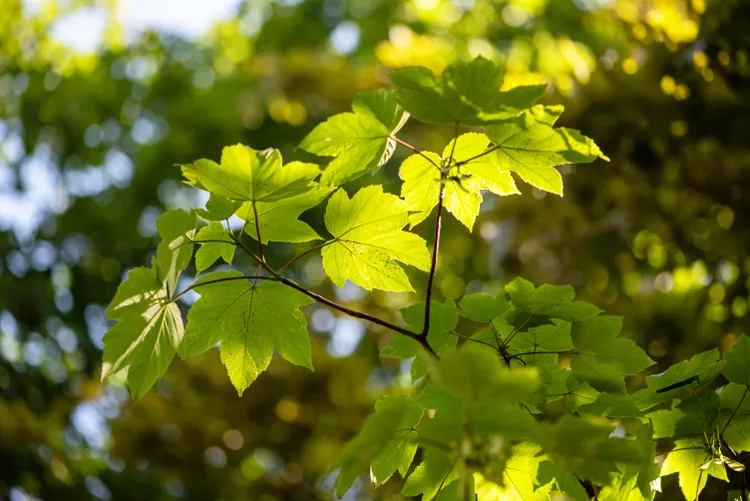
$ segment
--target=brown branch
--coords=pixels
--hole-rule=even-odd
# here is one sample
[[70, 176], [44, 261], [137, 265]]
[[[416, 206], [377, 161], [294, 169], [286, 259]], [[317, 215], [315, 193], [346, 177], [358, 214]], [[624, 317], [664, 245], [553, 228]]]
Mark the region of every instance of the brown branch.
[[434, 246], [432, 256], [431, 263], [426, 292], [426, 298], [424, 323], [421, 335], [426, 338], [429, 331], [430, 323], [430, 316], [432, 289], [438, 261], [440, 238], [442, 222], [442, 214], [444, 195], [444, 186], [441, 184], [438, 201], [434, 237]]
[[368, 314], [356, 311], [346, 307], [319, 294], [311, 291], [286, 278], [279, 275], [265, 264], [266, 269], [273, 274], [276, 280], [304, 294], [318, 302], [326, 305], [349, 316], [371, 322], [394, 331], [410, 338], [416, 341], [421, 345], [430, 353], [435, 356], [437, 355], [433, 348], [427, 343], [426, 336], [409, 331], [409, 330]]

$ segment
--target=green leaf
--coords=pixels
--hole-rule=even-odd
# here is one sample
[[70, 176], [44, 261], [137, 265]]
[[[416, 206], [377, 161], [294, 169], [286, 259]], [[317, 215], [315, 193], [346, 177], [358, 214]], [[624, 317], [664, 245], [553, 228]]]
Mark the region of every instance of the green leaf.
[[[748, 386], [740, 385], [731, 382], [718, 392], [721, 399], [722, 418], [720, 419], [721, 429], [724, 429], [724, 438], [730, 447], [736, 451], [750, 451], [750, 399], [748, 393]], [[729, 418], [732, 418], [725, 430], [724, 426]]]
[[487, 153], [487, 147], [490, 141], [486, 134], [468, 133], [460, 136], [449, 143], [445, 150], [443, 158], [452, 158], [448, 175], [449, 180], [458, 179], [460, 186], [473, 193], [478, 193], [482, 190], [487, 190], [499, 196], [506, 196], [520, 193], [509, 171], [502, 166], [494, 162], [494, 157]]
[[552, 485], [551, 481], [545, 485], [538, 486], [537, 481], [540, 464], [546, 460], [546, 456], [542, 455], [538, 446], [529, 442], [524, 442], [513, 447], [511, 456], [507, 461], [501, 477], [497, 483], [493, 479], [486, 478], [480, 473], [475, 473], [475, 489], [479, 501], [547, 501]]
[[441, 185], [441, 176], [440, 171], [436, 165], [441, 165], [442, 161], [439, 155], [433, 152], [426, 151], [421, 155], [411, 155], [402, 163], [399, 169], [400, 178], [404, 181], [401, 190], [401, 197], [405, 199], [409, 212], [409, 223], [412, 228], [427, 218], [439, 201], [439, 192]]
[[[573, 345], [571, 335], [571, 323], [560, 320], [555, 320], [553, 324], [544, 325], [530, 328], [527, 332], [519, 332], [511, 341], [509, 346], [517, 353], [524, 352], [543, 352], [573, 350]], [[544, 355], [528, 355], [523, 357], [527, 363], [533, 362], [537, 358], [543, 357], [547, 358], [552, 355], [542, 354]]]
[[535, 438], [539, 425], [529, 412], [517, 405], [505, 402], [485, 401], [475, 406], [466, 420], [475, 436], [484, 437], [500, 436], [506, 439]]
[[505, 366], [502, 360], [494, 351], [473, 343], [468, 343], [449, 353], [437, 362], [431, 360], [431, 373], [435, 382], [450, 392], [468, 402], [477, 402], [497, 399], [508, 403], [519, 402], [532, 396], [540, 387], [539, 371], [535, 368], [521, 368], [512, 370]]
[[474, 481], [473, 476], [469, 474], [464, 478], [459, 477], [442, 488], [435, 499], [435, 501], [462, 501], [466, 499], [471, 500], [476, 499], [476, 494], [474, 488]]
[[543, 485], [553, 482], [553, 489], [564, 493], [575, 501], [589, 501], [588, 495], [585, 489], [578, 479], [569, 471], [556, 465], [550, 461], [545, 461], [540, 464], [538, 473], [537, 482]]
[[599, 316], [573, 324], [572, 338], [576, 353], [571, 362], [571, 368], [574, 374], [580, 381], [588, 383], [598, 390], [616, 393], [625, 393], [625, 388], [623, 376], [636, 374], [654, 363], [632, 340], [617, 337], [622, 327], [622, 317], [606, 316]]
[[706, 433], [711, 434], [719, 411], [720, 399], [716, 392], [709, 389], [697, 397], [683, 401], [672, 410], [660, 410], [647, 414], [646, 418], [650, 419], [654, 427], [654, 438], [668, 438], [677, 439], [690, 436], [700, 436]]
[[633, 499], [637, 500], [644, 499], [653, 499], [655, 495], [655, 490], [653, 484], [660, 476], [660, 467], [656, 463], [656, 442], [653, 438], [653, 428], [650, 423], [646, 424], [642, 425], [633, 438], [639, 445], [642, 452], [641, 461], [637, 463], [631, 463], [620, 466], [622, 473], [620, 480], [626, 491], [630, 485], [632, 490], [624, 500]]
[[[218, 222], [211, 222], [210, 224], [200, 229], [195, 236], [195, 240], [199, 242], [200, 247], [196, 253], [195, 260], [196, 273], [200, 273], [210, 267], [221, 257], [227, 264], [231, 264], [234, 256], [235, 248], [235, 243], [228, 237], [222, 224]], [[215, 240], [212, 242], [200, 243], [201, 240]], [[222, 242], [216, 242], [217, 240]]]
[[743, 385], [750, 385], [750, 339], [746, 335], [742, 334], [737, 340], [732, 347], [724, 356], [725, 364], [722, 373], [729, 381]]
[[323, 266], [326, 273], [338, 287], [342, 287], [347, 279], [368, 290], [377, 289], [389, 291], [414, 291], [405, 273], [395, 260], [427, 272], [430, 266], [430, 256], [423, 238], [401, 229], [408, 223], [408, 215], [405, 202], [394, 195], [383, 193], [381, 186], [376, 185], [360, 189], [350, 200], [344, 190], [339, 190], [331, 197], [326, 208], [325, 223], [328, 230], [334, 237], [322, 250]]
[[703, 439], [684, 439], [675, 441], [675, 447], [667, 456], [662, 466], [661, 475], [664, 476], [679, 472], [679, 484], [686, 501], [694, 501], [705, 486], [709, 472], [715, 472], [716, 467], [723, 468], [723, 465], [715, 465], [711, 463], [708, 470], [701, 470], [700, 466], [712, 457], [704, 446]]
[[281, 154], [277, 149], [255, 150], [243, 145], [239, 144], [225, 147], [222, 152], [221, 165], [206, 159], [201, 159], [191, 164], [180, 166], [187, 183], [231, 200], [241, 201], [272, 202], [302, 194], [308, 191], [312, 180], [321, 172], [315, 164], [296, 162], [292, 162], [283, 167]]
[[180, 210], [172, 210], [164, 213], [158, 217], [156, 222], [159, 235], [162, 239], [158, 246], [156, 256], [158, 267], [159, 277], [166, 282], [168, 293], [173, 294], [175, 290], [180, 273], [185, 270], [189, 264], [193, 253], [193, 245], [192, 241], [195, 233], [196, 223], [196, 215]]
[[118, 287], [116, 292], [106, 311], [106, 315], [111, 319], [116, 320], [125, 319], [141, 315], [152, 306], [165, 299], [167, 295], [157, 277], [156, 270], [153, 265], [152, 268], [140, 267], [132, 269], [128, 272], [127, 277]]
[[285, 359], [297, 365], [312, 368], [310, 348], [305, 319], [299, 308], [312, 302], [310, 298], [280, 283], [267, 280], [256, 284], [241, 278], [243, 274], [233, 271], [211, 273], [198, 282], [222, 281], [202, 286], [198, 290], [202, 295], [189, 311], [187, 328], [179, 352], [182, 357], [201, 353], [220, 342], [221, 359], [228, 371], [230, 379], [240, 395], [268, 366], [276, 348]]
[[354, 113], [344, 113], [333, 116], [313, 129], [301, 142], [300, 147], [315, 155], [336, 157], [324, 171], [321, 180], [321, 184], [337, 186], [355, 179], [368, 172], [374, 172], [389, 159], [397, 144], [389, 137], [399, 131], [408, 118], [408, 114], [402, 110], [388, 90], [379, 89], [360, 94], [352, 105]]
[[610, 438], [613, 427], [613, 423], [605, 419], [582, 418], [571, 415], [565, 415], [553, 424], [544, 423], [538, 439], [553, 462], [559, 466], [567, 469], [580, 477], [604, 484], [608, 483], [612, 474], [618, 472], [617, 464], [640, 463], [644, 453], [642, 444], [629, 440], [618, 438]]
[[256, 209], [257, 211], [257, 219], [263, 244], [267, 244], [269, 241], [298, 243], [316, 240], [321, 238], [308, 224], [297, 219], [303, 212], [319, 204], [331, 193], [332, 189], [322, 189], [312, 188], [307, 193], [293, 197], [269, 203], [263, 202], [252, 203], [246, 201], [235, 214], [246, 222], [243, 230], [254, 239], [257, 239], [256, 220]]
[[358, 94], [352, 104], [352, 108], [355, 114], [371, 116], [386, 126], [389, 131], [393, 134], [397, 133], [405, 124], [409, 116], [398, 103], [395, 98], [392, 90], [383, 88], [362, 92]]
[[587, 405], [594, 404], [601, 394], [600, 392], [587, 383], [581, 383], [573, 377], [567, 379], [567, 383], [568, 390], [564, 397], [565, 405], [569, 412], [575, 412], [581, 407]]
[[445, 180], [440, 168], [456, 161], [467, 159], [484, 150], [488, 140], [483, 134], [465, 134], [454, 140], [444, 149], [442, 158], [431, 152], [425, 152], [421, 155], [412, 155], [403, 162], [400, 168], [400, 176], [404, 181], [401, 192], [409, 207], [410, 214], [410, 223], [412, 227], [426, 219], [438, 203], [441, 186], [444, 190], [444, 207], [471, 231], [482, 201], [480, 192], [482, 188], [480, 184], [459, 174], [456, 169], [450, 169]]
[[175, 349], [182, 342], [184, 331], [182, 319], [179, 309], [175, 304], [169, 301], [166, 290], [157, 278], [155, 268], [137, 268], [130, 271], [126, 280], [119, 286], [114, 298], [107, 311], [110, 318], [119, 320], [107, 332], [104, 337], [102, 379], [127, 367], [129, 388], [134, 399], [141, 399], [159, 378], [165, 373], [175, 353]]
[[490, 322], [489, 327], [473, 335], [472, 339], [486, 344], [493, 347], [497, 347], [499, 352], [505, 340], [515, 330], [514, 326], [507, 324], [503, 317], [497, 317]]
[[205, 209], [196, 209], [195, 211], [199, 216], [208, 221], [220, 221], [228, 219], [238, 210], [242, 203], [242, 202], [229, 199], [215, 194], [211, 194]]
[[[683, 395], [694, 391], [701, 386], [709, 383], [721, 372], [724, 362], [720, 360], [717, 348], [695, 355], [688, 361], [682, 361], [672, 366], [663, 373], [652, 375], [646, 377], [647, 388], [640, 390], [633, 395], [636, 402], [640, 409], [645, 410], [661, 403], [670, 401]], [[657, 393], [657, 391], [694, 375], [698, 376], [699, 382], [683, 386], [664, 392]]]
[[580, 406], [578, 412], [583, 415], [600, 416], [604, 416], [616, 418], [633, 418], [641, 416], [641, 412], [636, 405], [632, 398], [632, 395], [624, 394], [617, 394], [603, 393], [597, 396], [596, 402]]
[[422, 408], [414, 404], [413, 400], [407, 396], [391, 396], [376, 402], [375, 413], [368, 418], [358, 436], [348, 442], [332, 464], [332, 468], [341, 468], [335, 483], [336, 492], [341, 495], [348, 489], [359, 475], [371, 468], [372, 481], [377, 485], [384, 483], [396, 470], [405, 475], [416, 452], [416, 445], [411, 442], [411, 437], [416, 433], [414, 429], [421, 419], [423, 412]]
[[424, 459], [420, 465], [410, 474], [401, 492], [401, 496], [415, 496], [422, 495], [422, 499], [427, 500], [433, 499], [440, 490], [449, 484], [459, 476], [456, 466], [458, 460], [440, 449], [432, 448], [427, 448], [424, 455]]
[[518, 118], [485, 128], [485, 132], [495, 145], [494, 151], [486, 156], [503, 170], [514, 172], [522, 179], [536, 188], [563, 196], [562, 177], [555, 167], [560, 165], [578, 163], [589, 163], [598, 158], [609, 160], [591, 139], [572, 129], [555, 128], [536, 119], [533, 113], [525, 113]]
[[396, 89], [396, 98], [403, 107], [419, 120], [431, 124], [446, 124], [461, 123], [465, 125], [480, 125], [517, 116], [523, 110], [530, 107], [544, 92], [546, 86], [537, 86], [519, 87], [507, 92], [501, 92], [503, 73], [502, 68], [482, 56], [467, 63], [456, 63], [446, 68], [439, 80], [429, 69], [421, 67], [411, 67], [391, 72], [388, 77]]
[[575, 292], [571, 286], [556, 286], [548, 284], [544, 284], [537, 288], [530, 282], [521, 278], [517, 278], [506, 285], [505, 289], [509, 296], [510, 301], [516, 310], [533, 315], [552, 317], [570, 321], [580, 321], [589, 319], [601, 313], [600, 309], [588, 303], [576, 301], [572, 302], [575, 296]]
[[494, 297], [485, 293], [479, 293], [467, 294], [461, 299], [459, 304], [460, 310], [460, 315], [473, 321], [481, 323], [489, 323], [495, 318], [500, 316], [508, 309], [508, 299], [506, 294], [501, 292]]
[[[428, 344], [440, 355], [456, 348], [458, 337], [452, 333], [458, 321], [458, 311], [452, 299], [448, 298], [445, 302], [431, 301], [429, 331], [427, 335]], [[395, 335], [389, 344], [382, 350], [381, 355], [406, 359], [416, 357], [419, 352], [419, 345], [413, 340], [403, 335]], [[423, 327], [425, 311], [425, 303], [421, 302], [399, 310], [411, 330], [419, 333]], [[419, 358], [412, 363], [411, 370], [411, 377], [414, 382], [427, 374], [427, 365]]]
[[[721, 401], [721, 415], [718, 424], [724, 431], [724, 438], [730, 447], [736, 451], [750, 451], [750, 398], [748, 398], [748, 386], [740, 385], [731, 382], [718, 391]], [[731, 416], [731, 420], [725, 430], [724, 427]]]

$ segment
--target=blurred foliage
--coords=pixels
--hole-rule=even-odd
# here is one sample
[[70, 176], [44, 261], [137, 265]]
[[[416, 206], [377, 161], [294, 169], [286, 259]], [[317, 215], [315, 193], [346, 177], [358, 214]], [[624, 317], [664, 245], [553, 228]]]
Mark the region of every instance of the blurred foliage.
[[[563, 124], [593, 137], [613, 162], [565, 169], [565, 199], [537, 192], [485, 202], [472, 235], [447, 220], [436, 285], [441, 296], [457, 298], [467, 291], [494, 290], [518, 274], [539, 283], [573, 283], [582, 298], [625, 318], [625, 332], [660, 363], [654, 371], [714, 345], [726, 349], [748, 327], [750, 287], [750, 151], [746, 137], [750, 126], [750, 4], [742, 0], [312, 0], [275, 2], [255, 0], [238, 4], [236, 18], [219, 22], [200, 40], [186, 40], [164, 32], [146, 32], [127, 40], [112, 2], [0, 0], [0, 423], [0, 497], [52, 499], [220, 499], [224, 500], [331, 499], [327, 464], [343, 442], [355, 433], [387, 382], [403, 380], [404, 366], [376, 354], [390, 339], [387, 333], [312, 308], [314, 374], [280, 361], [239, 399], [226, 381], [215, 349], [196, 361], [174, 363], [156, 391], [134, 405], [119, 384], [99, 384], [101, 338], [107, 327], [104, 310], [125, 270], [148, 263], [155, 246], [155, 219], [162, 210], [200, 204], [195, 191], [180, 184], [177, 163], [217, 157], [223, 145], [241, 142], [257, 148], [277, 146], [287, 159], [311, 159], [291, 146], [328, 115], [346, 110], [356, 92], [383, 85], [388, 69], [417, 63], [438, 70], [454, 59], [483, 54], [505, 65], [510, 84], [550, 82], [549, 101], [567, 104]], [[77, 53], [54, 38], [54, 23], [79, 8], [100, 8], [109, 21], [100, 47], [93, 54]], [[417, 296], [362, 292], [354, 288], [332, 290], [320, 291], [387, 318]], [[411, 125], [405, 131], [408, 140], [424, 149], [439, 149], [451, 134]], [[297, 267], [307, 283], [322, 284], [321, 263], [311, 260]], [[278, 244], [268, 257], [281, 264], [300, 249]], [[389, 163], [376, 180], [396, 190], [395, 162]], [[372, 498], [370, 487], [360, 482], [350, 499]], [[396, 478], [378, 496], [396, 495], [401, 481]], [[340, 357], [356, 344], [353, 357]], [[631, 389], [645, 384], [634, 376]]]

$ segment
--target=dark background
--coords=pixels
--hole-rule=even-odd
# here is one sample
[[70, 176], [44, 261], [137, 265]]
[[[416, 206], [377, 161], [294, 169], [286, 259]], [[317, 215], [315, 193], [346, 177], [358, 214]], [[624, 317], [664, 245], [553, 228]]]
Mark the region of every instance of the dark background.
[[[175, 360], [164, 379], [141, 401], [132, 403], [120, 382], [99, 383], [102, 337], [108, 326], [104, 310], [126, 270], [149, 262], [156, 247], [154, 219], [165, 209], [198, 207], [205, 199], [179, 181], [177, 164], [203, 157], [218, 159], [222, 146], [241, 142], [257, 148], [281, 147], [286, 159], [308, 158], [294, 146], [318, 121], [347, 109], [357, 91], [384, 85], [389, 68], [418, 64], [438, 71], [454, 59], [484, 54], [506, 65], [507, 85], [543, 81], [552, 84], [543, 101], [567, 105], [561, 123], [590, 135], [613, 161], [564, 168], [564, 199], [522, 186], [523, 196], [487, 197], [472, 235], [447, 217], [435, 295], [458, 298], [466, 291], [491, 290], [519, 275], [538, 283], [573, 284], [580, 297], [625, 318], [624, 335], [636, 340], [658, 363], [653, 373], [708, 347], [727, 348], [748, 326], [750, 268], [750, 3], [739, 0], [414, 0], [315, 0], [238, 3], [235, 17], [223, 20], [199, 37], [183, 37], [162, 29], [125, 37], [116, 16], [108, 17], [104, 37], [93, 53], [82, 53], [57, 42], [54, 27], [71, 12], [89, 8], [91, 2], [49, 2], [58, 9], [30, 10], [16, 0], [3, 1], [0, 24], [0, 498], [58, 500], [288, 500], [331, 499], [327, 466], [344, 441], [357, 432], [378, 394], [390, 384], [404, 384], [404, 367], [377, 354], [391, 334], [309, 307], [315, 373], [278, 361], [238, 399], [214, 350], [187, 361]], [[351, 306], [390, 318], [420, 296], [331, 289], [315, 259], [303, 261], [295, 272], [318, 291], [350, 301]], [[410, 122], [403, 137], [422, 148], [441, 151], [453, 130]], [[401, 481], [396, 478], [375, 494], [364, 481], [348, 494], [349, 499], [395, 499]], [[374, 179], [394, 193], [400, 189], [395, 169], [406, 154], [401, 149]], [[305, 246], [274, 245], [268, 253], [280, 264]], [[665, 499], [679, 499], [675, 476], [664, 479]], [[302, 216], [320, 229], [321, 208]], [[424, 289], [425, 274], [413, 274], [416, 289]], [[181, 8], [201, 10], [201, 2], [185, 2]], [[99, 12], [113, 13], [110, 3], [98, 3]], [[635, 390], [644, 381], [638, 376], [627, 382]]]

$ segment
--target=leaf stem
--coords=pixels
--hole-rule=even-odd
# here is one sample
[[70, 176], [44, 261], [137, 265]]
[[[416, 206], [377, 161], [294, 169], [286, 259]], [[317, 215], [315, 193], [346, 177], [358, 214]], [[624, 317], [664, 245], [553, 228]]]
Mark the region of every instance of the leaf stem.
[[279, 274], [284, 273], [282, 272], [295, 262], [309, 253], [322, 248], [329, 244], [331, 241], [327, 241], [310, 248], [297, 255], [281, 267], [278, 271]]
[[514, 329], [503, 342], [503, 348], [507, 348], [510, 342], [526, 325], [531, 319], [533, 315], [529, 315], [529, 316], [522, 324], [515, 328]]
[[730, 423], [737, 413], [743, 402], [748, 393], [748, 390], [750, 390], [750, 386], [746, 386], [745, 390], [737, 405], [733, 411], [729, 418], [725, 424], [720, 434], [720, 435], [723, 440], [723, 435]]
[[440, 167], [434, 160], [418, 149], [410, 144], [400, 139], [393, 135], [389, 135], [390, 139], [403, 146], [424, 158], [438, 169], [440, 170]]
[[456, 162], [455, 166], [457, 167], [468, 163], [472, 161], [482, 157], [500, 148], [500, 146], [498, 145], [493, 145], [492, 147], [488, 149], [481, 153], [469, 158]]
[[190, 291], [198, 287], [224, 282], [244, 279], [247, 280], [267, 280], [278, 281], [278, 278], [273, 277], [254, 275], [244, 275], [242, 276], [237, 276], [225, 277], [217, 279], [194, 283], [178, 294], [173, 297], [170, 301], [175, 302]]
[[471, 336], [467, 336], [459, 333], [455, 331], [451, 331], [451, 333], [462, 339], [464, 339], [468, 342], [469, 341], [484, 345], [489, 347], [493, 349], [496, 349], [496, 347], [489, 343], [481, 340], [472, 338]]
[[263, 244], [261, 238], [259, 223], [259, 219], [256, 207], [256, 204], [255, 200], [252, 200], [252, 206], [254, 215], [254, 219], [256, 228], [256, 233], [258, 244], [260, 261], [265, 263], [265, 259], [263, 249]]
[[237, 245], [247, 254], [254, 259], [260, 263], [265, 262], [261, 258], [244, 244], [241, 240], [241, 236], [244, 231], [242, 231], [239, 236], [231, 235]]
[[426, 338], [429, 331], [430, 323], [430, 314], [432, 290], [438, 262], [439, 249], [442, 221], [442, 213], [444, 197], [444, 188], [441, 184], [439, 194], [434, 235], [434, 245], [426, 292], [425, 314], [423, 327], [421, 335]]

